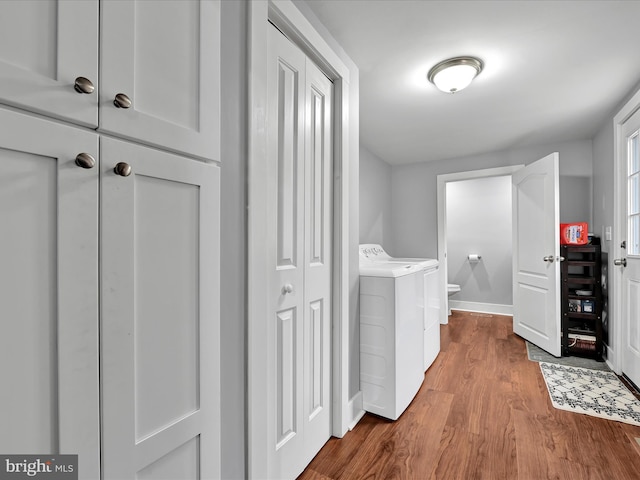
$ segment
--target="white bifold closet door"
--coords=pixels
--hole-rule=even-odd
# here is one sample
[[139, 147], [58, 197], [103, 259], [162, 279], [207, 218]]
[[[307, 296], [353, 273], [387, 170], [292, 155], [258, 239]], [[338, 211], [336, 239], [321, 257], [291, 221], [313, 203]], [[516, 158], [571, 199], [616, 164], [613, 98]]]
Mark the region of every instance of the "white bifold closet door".
[[[219, 477], [219, 313], [219, 237], [219, 167], [112, 139], [101, 138], [101, 340], [102, 432], [103, 479], [210, 479]], [[117, 175], [113, 169], [122, 161], [132, 168], [128, 176]]]
[[268, 335], [265, 346], [268, 360], [268, 390], [266, 397], [268, 418], [268, 477], [280, 479], [296, 478], [329, 438], [331, 430], [331, 373], [330, 369], [331, 325], [332, 153], [332, 83], [301, 51], [271, 25], [268, 46], [268, 159], [270, 176], [265, 179], [269, 188], [268, 220], [271, 230], [265, 241], [271, 271], [269, 283]]

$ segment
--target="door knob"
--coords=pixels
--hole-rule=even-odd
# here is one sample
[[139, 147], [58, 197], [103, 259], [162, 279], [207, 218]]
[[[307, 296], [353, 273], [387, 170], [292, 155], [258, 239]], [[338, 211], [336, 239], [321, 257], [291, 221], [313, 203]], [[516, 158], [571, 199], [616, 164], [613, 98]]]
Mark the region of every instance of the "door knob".
[[293, 286], [290, 284], [285, 284], [282, 288], [282, 292], [283, 294], [292, 293], [293, 291]]
[[93, 84], [90, 80], [85, 77], [80, 76], [75, 79], [74, 88], [76, 92], [83, 94], [90, 94], [94, 92], [95, 88]]
[[94, 167], [96, 163], [95, 159], [90, 155], [86, 153], [79, 153], [76, 157], [75, 164], [80, 167], [86, 169], [90, 169]]
[[627, 259], [625, 258], [621, 258], [623, 259], [614, 259], [613, 263], [617, 266], [621, 266], [626, 267], [627, 265]]
[[118, 93], [115, 97], [114, 101], [114, 105], [118, 108], [128, 109], [132, 106], [132, 102], [130, 98], [125, 94], [121, 93]]
[[132, 170], [131, 166], [129, 164], [122, 162], [118, 162], [114, 168], [114, 172], [118, 175], [125, 177], [127, 177], [131, 174]]
[[553, 255], [550, 255], [543, 257], [543, 261], [551, 263], [555, 262], [554, 261], [554, 257]]

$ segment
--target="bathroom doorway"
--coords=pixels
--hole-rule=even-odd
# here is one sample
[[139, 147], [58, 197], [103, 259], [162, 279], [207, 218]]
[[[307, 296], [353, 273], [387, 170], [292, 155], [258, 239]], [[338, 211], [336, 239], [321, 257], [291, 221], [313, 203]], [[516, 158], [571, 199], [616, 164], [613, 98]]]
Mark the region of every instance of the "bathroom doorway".
[[[519, 165], [482, 170], [439, 175], [437, 179], [438, 193], [438, 255], [441, 275], [440, 280], [441, 298], [447, 299], [454, 308], [490, 313], [512, 314], [512, 272], [511, 251], [512, 235], [511, 174], [523, 166]], [[447, 284], [460, 284], [460, 293], [447, 297]], [[445, 325], [448, 321], [448, 308], [442, 308], [441, 313], [441, 323]]]

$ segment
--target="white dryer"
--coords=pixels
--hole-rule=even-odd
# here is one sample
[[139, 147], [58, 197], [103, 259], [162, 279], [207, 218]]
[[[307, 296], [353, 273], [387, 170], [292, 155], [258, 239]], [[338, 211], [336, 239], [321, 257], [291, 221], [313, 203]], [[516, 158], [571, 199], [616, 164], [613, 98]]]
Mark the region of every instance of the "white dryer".
[[360, 249], [360, 256], [371, 262], [376, 262], [400, 265], [414, 264], [423, 268], [423, 275], [419, 279], [418, 288], [421, 292], [417, 297], [421, 314], [424, 320], [424, 336], [423, 367], [425, 372], [440, 352], [440, 313], [439, 276], [439, 263], [437, 259], [421, 258], [410, 258], [392, 257], [378, 244], [361, 244]]
[[416, 286], [423, 274], [422, 268], [414, 264], [405, 264], [372, 262], [361, 255], [360, 260], [360, 375], [364, 410], [394, 420], [400, 416], [416, 395], [424, 379], [424, 372], [422, 366], [423, 344], [423, 321], [418, 306], [418, 291]]

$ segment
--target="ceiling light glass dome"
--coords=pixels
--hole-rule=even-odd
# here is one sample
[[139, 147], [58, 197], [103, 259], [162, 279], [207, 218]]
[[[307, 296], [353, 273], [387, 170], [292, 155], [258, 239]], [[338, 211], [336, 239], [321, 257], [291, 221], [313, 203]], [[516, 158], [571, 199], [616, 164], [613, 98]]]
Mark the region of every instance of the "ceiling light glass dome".
[[467, 87], [472, 81], [483, 69], [483, 64], [481, 60], [474, 57], [457, 57], [440, 62], [431, 69], [428, 74], [428, 80], [436, 85], [437, 88], [446, 93], [455, 93]]

